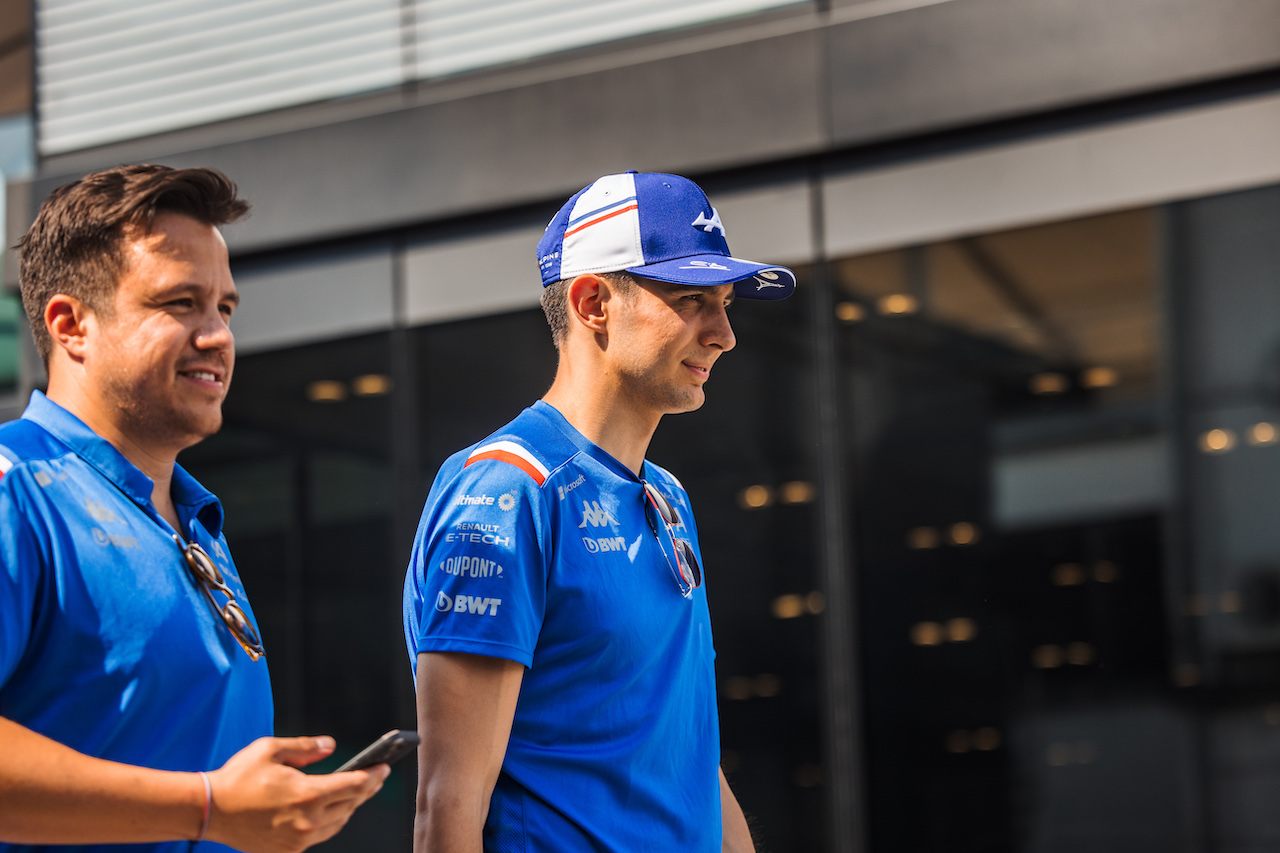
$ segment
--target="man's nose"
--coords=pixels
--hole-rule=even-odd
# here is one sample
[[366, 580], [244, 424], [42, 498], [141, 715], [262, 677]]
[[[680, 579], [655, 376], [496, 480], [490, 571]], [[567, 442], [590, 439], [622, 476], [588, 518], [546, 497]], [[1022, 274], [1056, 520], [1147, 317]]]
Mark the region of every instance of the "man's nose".
[[722, 305], [715, 309], [713, 317], [708, 318], [708, 323], [703, 333], [701, 343], [706, 346], [713, 346], [723, 351], [731, 350], [736, 344], [736, 338], [731, 325], [726, 308]]
[[203, 350], [229, 350], [234, 348], [234, 336], [229, 327], [227, 318], [221, 311], [215, 310], [210, 315], [206, 316], [195, 336], [194, 343], [197, 348]]

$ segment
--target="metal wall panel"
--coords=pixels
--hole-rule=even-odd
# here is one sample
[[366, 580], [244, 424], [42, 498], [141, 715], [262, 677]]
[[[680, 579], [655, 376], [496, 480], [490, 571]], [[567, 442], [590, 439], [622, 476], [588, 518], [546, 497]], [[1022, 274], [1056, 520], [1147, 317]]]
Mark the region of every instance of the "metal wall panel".
[[686, 26], [796, 4], [796, 0], [600, 0], [491, 0], [482, 4], [471, 0], [417, 0], [415, 7], [415, 40], [418, 45], [417, 76], [425, 79]]
[[[816, 33], [805, 32], [769, 41], [769, 63], [761, 62], [762, 48], [757, 44], [737, 45], [514, 89], [508, 89], [182, 153], [159, 154], [154, 158], [171, 166], [215, 166], [231, 176], [254, 205], [253, 219], [227, 227], [225, 236], [235, 252], [269, 248], [530, 202], [548, 202], [547, 219], [563, 199], [600, 175], [631, 169], [697, 173], [731, 162], [748, 162], [810, 151], [819, 145]], [[35, 200], [89, 168], [80, 161], [71, 173], [46, 172], [32, 191]], [[128, 152], [116, 148], [103, 165], [129, 160]], [[648, 116], [642, 128], [636, 116]]]
[[1229, 191], [1280, 181], [1280, 100], [1280, 96], [1268, 95], [937, 158], [884, 169], [831, 177], [825, 195], [828, 248], [833, 255], [849, 255]]
[[[1279, 0], [959, 0], [858, 19], [830, 27], [829, 60], [832, 144], [862, 143], [1138, 94], [1280, 67]], [[848, 6], [841, 14], [852, 14], [879, 4]]]
[[232, 322], [238, 353], [245, 354], [391, 328], [395, 314], [393, 292], [393, 257], [389, 245], [357, 252], [331, 252], [312, 255], [302, 260], [238, 266], [233, 271], [242, 302]]
[[390, 87], [417, 78], [436, 77], [584, 46], [794, 4], [796, 0], [499, 0], [418, 0], [409, 6], [399, 0], [234, 0], [216, 5], [196, 0], [41, 0], [37, 6], [39, 132], [41, 153], [49, 155], [248, 114]]
[[537, 307], [541, 294], [535, 249], [544, 229], [535, 225], [410, 248], [404, 255], [405, 320], [410, 326]]
[[244, 114], [390, 86], [401, 80], [400, 10], [398, 0], [234, 0], [214, 5], [196, 0], [156, 0], [142, 4], [125, 0], [44, 0], [37, 5], [39, 135], [42, 153], [50, 154]]

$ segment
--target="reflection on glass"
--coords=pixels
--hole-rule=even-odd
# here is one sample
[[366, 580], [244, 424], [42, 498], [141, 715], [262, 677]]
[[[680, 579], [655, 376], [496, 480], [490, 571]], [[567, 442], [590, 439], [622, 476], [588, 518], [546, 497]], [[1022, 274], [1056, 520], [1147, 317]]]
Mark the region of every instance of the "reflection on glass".
[[[838, 259], [832, 264], [845, 393], [843, 404], [854, 427], [847, 451], [854, 464], [855, 543], [859, 572], [872, 849], [915, 851], [951, 848], [1020, 851], [1022, 829], [1038, 819], [1024, 800], [1008, 794], [1029, 787], [1037, 808], [1067, 809], [1076, 793], [1045, 787], [1044, 769], [1092, 763], [1099, 751], [1071, 730], [1070, 714], [1093, 715], [1109, 725], [1107, 698], [1117, 692], [1160, 696], [1168, 677], [1159, 509], [1169, 500], [1160, 394], [1161, 353], [1152, 210], [1135, 210]], [[936, 796], [922, 796], [920, 779], [939, 779]]]

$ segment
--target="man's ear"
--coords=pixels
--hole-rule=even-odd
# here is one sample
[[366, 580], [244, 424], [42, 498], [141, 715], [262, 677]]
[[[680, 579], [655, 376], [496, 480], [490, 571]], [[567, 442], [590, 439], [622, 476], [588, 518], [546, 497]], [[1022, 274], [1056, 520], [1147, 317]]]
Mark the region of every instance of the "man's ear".
[[88, 335], [95, 322], [94, 312], [78, 298], [64, 294], [55, 294], [46, 304], [43, 318], [55, 350], [61, 349], [74, 361], [82, 361], [86, 353]]
[[596, 274], [583, 274], [576, 277], [569, 282], [566, 295], [567, 307], [571, 318], [589, 329], [595, 334], [606, 334], [607, 305], [613, 294], [606, 280]]

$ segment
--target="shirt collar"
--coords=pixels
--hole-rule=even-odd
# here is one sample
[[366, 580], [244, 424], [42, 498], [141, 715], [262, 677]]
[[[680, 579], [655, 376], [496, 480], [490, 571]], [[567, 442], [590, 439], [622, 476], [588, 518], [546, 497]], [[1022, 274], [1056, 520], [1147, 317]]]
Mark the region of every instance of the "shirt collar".
[[[112, 483], [137, 504], [154, 512], [151, 497], [154, 481], [125, 458], [116, 447], [96, 433], [77, 417], [36, 389], [22, 417], [41, 426]], [[172, 497], [187, 525], [195, 517], [216, 539], [221, 533], [223, 513], [219, 500], [180, 466], [175, 464], [171, 488]]]
[[[533, 404], [532, 409], [548, 419], [581, 451], [587, 454], [622, 477], [638, 483], [642, 480], [629, 468], [603, 449], [583, 435], [553, 406], [540, 399]], [[650, 463], [645, 459], [642, 463], [642, 475]]]

